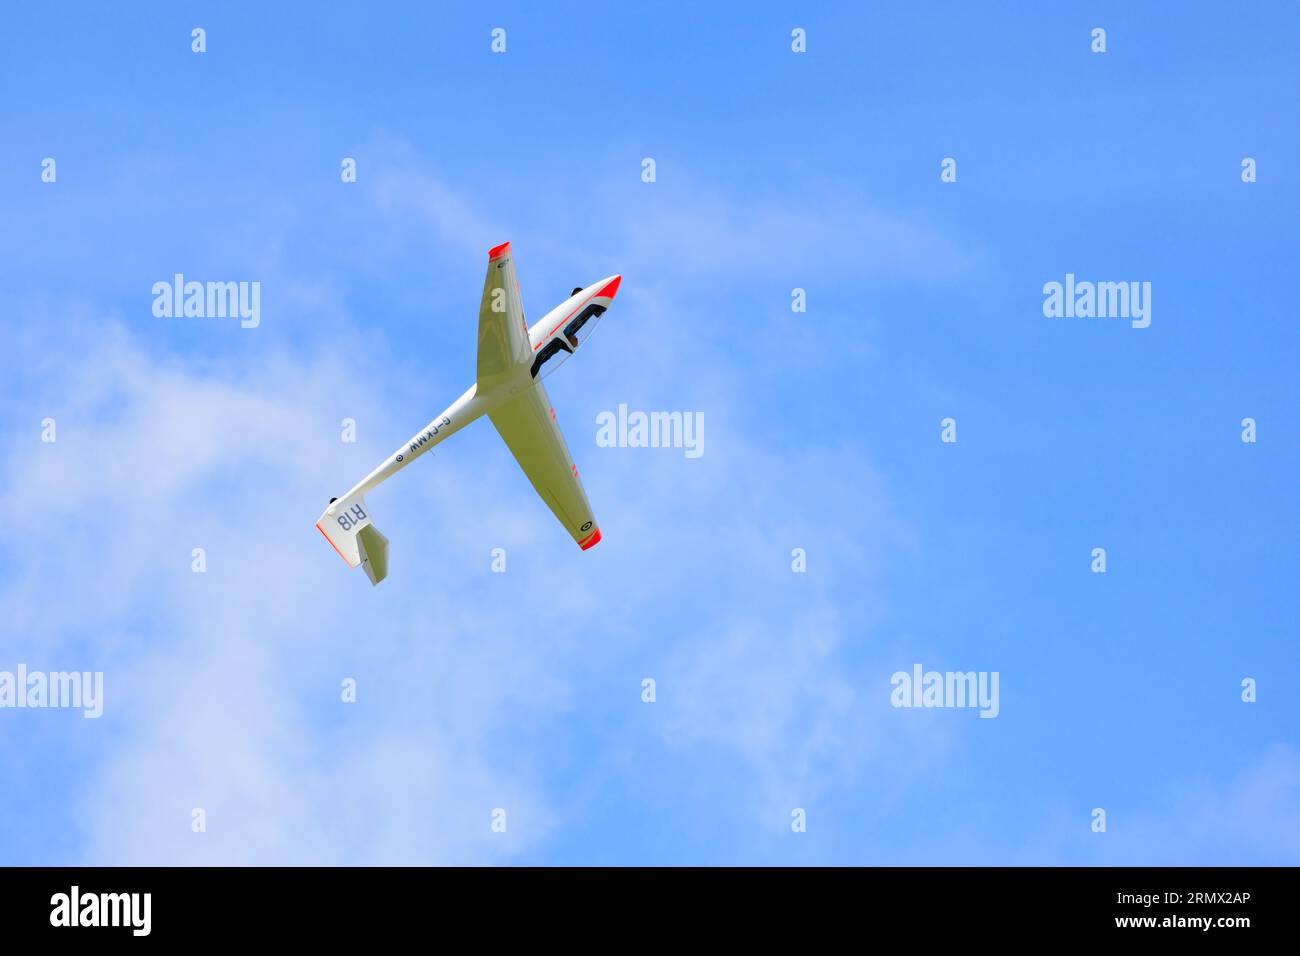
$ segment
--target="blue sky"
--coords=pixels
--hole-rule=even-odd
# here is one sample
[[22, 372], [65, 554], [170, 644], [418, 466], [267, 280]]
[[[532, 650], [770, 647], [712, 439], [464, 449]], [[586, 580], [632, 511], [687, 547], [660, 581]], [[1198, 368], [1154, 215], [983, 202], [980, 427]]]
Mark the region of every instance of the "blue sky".
[[[0, 709], [0, 863], [1219, 864], [1300, 863], [1300, 746], [1296, 687], [1298, 399], [1294, 285], [1300, 13], [1277, 4], [1208, 4], [1176, 17], [1151, 5], [933, 5], [693, 7], [322, 5], [298, 14], [246, 3], [7, 9], [0, 35], [0, 274], [7, 373], [0, 382], [1, 668], [104, 671], [105, 713]], [[605, 538], [582, 554], [544, 508], [487, 422], [470, 427], [367, 498], [391, 544], [391, 577], [379, 588], [345, 569], [312, 526], [326, 500], [349, 487], [471, 383], [486, 249], [510, 239], [530, 320], [602, 275], [625, 277], [596, 338], [547, 385]], [[914, 665], [1000, 674], [1000, 712], [892, 708], [890, 677]], [[198, 280], [261, 282], [261, 323], [153, 316], [151, 286], [179, 272]], [[1150, 328], [1111, 318], [1045, 318], [1042, 286], [1065, 278], [1152, 283]], [[703, 413], [705, 451], [597, 447], [596, 415], [619, 407]], [[342, 158], [357, 159], [358, 182], [340, 182]], [[1107, 29], [1107, 53], [1090, 52], [1092, 28]], [[192, 28], [207, 29], [207, 53], [191, 52]], [[1242, 158], [1257, 160], [1258, 182], [1242, 183]], [[356, 419], [358, 442], [340, 441], [342, 419]], [[793, 28], [807, 30], [807, 53], [790, 51]], [[957, 182], [940, 182], [943, 158], [957, 160]], [[491, 572], [491, 549], [506, 549], [507, 572]]]

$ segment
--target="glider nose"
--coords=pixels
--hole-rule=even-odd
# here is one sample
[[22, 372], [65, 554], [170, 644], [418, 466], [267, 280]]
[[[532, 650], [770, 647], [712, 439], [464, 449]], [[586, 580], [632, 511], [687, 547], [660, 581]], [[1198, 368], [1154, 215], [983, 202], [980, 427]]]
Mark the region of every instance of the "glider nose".
[[616, 295], [621, 282], [621, 275], [616, 275], [604, 281], [599, 290], [593, 298], [599, 298], [603, 297], [612, 301]]

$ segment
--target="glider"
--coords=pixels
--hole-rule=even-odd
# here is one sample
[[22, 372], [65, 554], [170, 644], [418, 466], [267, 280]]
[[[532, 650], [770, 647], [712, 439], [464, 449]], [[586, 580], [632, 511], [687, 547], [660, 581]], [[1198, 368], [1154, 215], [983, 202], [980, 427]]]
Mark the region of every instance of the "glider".
[[509, 241], [489, 250], [487, 274], [480, 303], [476, 383], [445, 410], [341, 498], [333, 498], [315, 525], [350, 567], [362, 566], [375, 586], [386, 577], [388, 569], [388, 540], [374, 526], [363, 495], [462, 428], [486, 413], [542, 499], [584, 552], [599, 542], [602, 537], [542, 382], [586, 341], [618, 291], [622, 276], [614, 275], [578, 290], [530, 328], [526, 323]]

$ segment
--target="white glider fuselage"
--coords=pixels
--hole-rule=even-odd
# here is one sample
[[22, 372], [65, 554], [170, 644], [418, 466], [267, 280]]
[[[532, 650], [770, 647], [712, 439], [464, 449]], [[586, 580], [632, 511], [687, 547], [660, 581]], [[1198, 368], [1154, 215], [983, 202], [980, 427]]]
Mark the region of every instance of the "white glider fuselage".
[[[524, 318], [508, 242], [489, 252], [489, 271], [481, 308], [479, 332], [478, 381], [344, 495], [332, 500], [316, 525], [350, 566], [365, 564], [374, 584], [387, 574], [387, 540], [371, 527], [358, 543], [358, 535], [371, 522], [362, 496], [454, 434], [483, 415], [489, 415], [537, 490], [585, 551], [601, 539], [568, 452], [540, 382], [581, 346], [616, 295], [622, 277], [610, 276], [575, 292], [529, 328]], [[554, 475], [556, 454], [563, 460], [565, 476], [577, 489], [562, 490]], [[539, 425], [536, 407], [530, 417], [523, 408], [541, 401], [552, 421]], [[539, 394], [531, 401], [514, 401], [534, 390]], [[494, 277], [493, 268], [507, 270]], [[552, 428], [551, 437], [539, 434]]]

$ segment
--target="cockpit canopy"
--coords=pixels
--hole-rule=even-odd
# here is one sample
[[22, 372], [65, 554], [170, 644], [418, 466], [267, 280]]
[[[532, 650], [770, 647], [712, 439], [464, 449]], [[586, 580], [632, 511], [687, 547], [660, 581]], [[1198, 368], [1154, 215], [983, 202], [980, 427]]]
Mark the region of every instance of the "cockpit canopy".
[[606, 309], [603, 305], [589, 304], [577, 314], [557, 328], [538, 350], [531, 368], [531, 375], [540, 381], [561, 366], [591, 334]]

